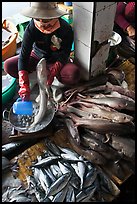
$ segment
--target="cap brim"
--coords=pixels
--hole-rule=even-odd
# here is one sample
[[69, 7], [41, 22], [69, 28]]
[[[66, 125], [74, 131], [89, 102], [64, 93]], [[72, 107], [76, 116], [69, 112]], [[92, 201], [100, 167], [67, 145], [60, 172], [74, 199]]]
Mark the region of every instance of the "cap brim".
[[57, 9], [52, 10], [38, 9], [30, 8], [26, 8], [26, 9], [21, 11], [20, 13], [25, 16], [32, 18], [45, 19], [49, 19], [58, 18], [66, 14], [68, 14], [64, 12], [57, 8]]

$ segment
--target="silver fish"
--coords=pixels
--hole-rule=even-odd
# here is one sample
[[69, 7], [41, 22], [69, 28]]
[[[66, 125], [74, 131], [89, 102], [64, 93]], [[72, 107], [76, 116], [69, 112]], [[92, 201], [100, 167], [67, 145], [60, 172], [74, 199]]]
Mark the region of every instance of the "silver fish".
[[46, 139], [45, 138], [47, 148], [55, 155], [58, 156], [60, 156], [61, 151], [60, 150], [60, 149], [55, 143], [51, 142]]
[[66, 202], [75, 202], [76, 198], [75, 193], [73, 186], [69, 185], [68, 188], [68, 190], [66, 196]]
[[33, 165], [31, 166], [38, 167], [43, 167], [49, 165], [49, 164], [53, 164], [54, 162], [59, 160], [60, 158], [61, 160], [61, 157], [55, 156], [51, 156], [47, 157], [41, 160]]
[[[86, 167], [84, 162], [80, 162], [80, 160], [78, 163], [79, 175], [81, 182], [80, 187], [82, 190], [84, 179], [84, 178]], [[79, 159], [83, 159], [81, 155], [79, 158]]]
[[68, 190], [68, 186], [66, 185], [62, 190], [55, 195], [52, 201], [53, 202], [63, 202], [64, 201]]
[[62, 173], [62, 174], [66, 174], [66, 173], [70, 172], [70, 169], [63, 164], [62, 162], [58, 161], [58, 164], [60, 169]]
[[48, 196], [57, 194], [59, 191], [60, 191], [66, 186], [72, 175], [69, 173], [65, 174], [64, 174], [55, 181], [50, 187], [48, 191]]
[[88, 171], [86, 175], [85, 176], [83, 187], [85, 188], [92, 185], [95, 180], [97, 177], [97, 173], [99, 172], [95, 169]]
[[[57, 164], [54, 164], [50, 165], [50, 168], [53, 174], [56, 178], [60, 177], [62, 174], [62, 172], [60, 168]], [[58, 163], [59, 165], [59, 160]]]

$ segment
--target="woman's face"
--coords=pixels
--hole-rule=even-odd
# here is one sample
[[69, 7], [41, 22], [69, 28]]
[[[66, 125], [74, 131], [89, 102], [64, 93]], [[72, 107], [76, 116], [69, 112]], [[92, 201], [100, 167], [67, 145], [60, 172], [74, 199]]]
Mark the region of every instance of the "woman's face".
[[47, 23], [52, 19], [35, 19], [35, 20], [40, 22], [43, 23]]
[[[34, 19], [36, 20], [38, 24], [41, 29], [49, 29], [47, 28], [51, 27], [50, 22], [52, 22], [53, 19]], [[54, 20], [55, 20], [55, 19], [54, 18]]]

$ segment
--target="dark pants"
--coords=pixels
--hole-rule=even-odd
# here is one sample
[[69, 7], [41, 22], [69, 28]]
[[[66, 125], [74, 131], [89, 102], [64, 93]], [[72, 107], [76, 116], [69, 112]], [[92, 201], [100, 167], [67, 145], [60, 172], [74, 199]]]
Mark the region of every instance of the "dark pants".
[[[75, 64], [71, 63], [67, 63], [61, 70], [59, 76], [57, 77], [60, 82], [67, 85], [72, 85], [78, 83], [80, 79], [80, 71], [78, 67]], [[19, 55], [18, 55], [7, 59], [7, 60], [4, 61], [4, 71], [10, 75], [15, 78], [18, 78], [18, 59]], [[38, 63], [40, 59], [32, 52], [30, 56], [29, 63], [29, 71], [30, 73], [36, 70], [37, 63]], [[50, 65], [46, 66], [50, 69]]]

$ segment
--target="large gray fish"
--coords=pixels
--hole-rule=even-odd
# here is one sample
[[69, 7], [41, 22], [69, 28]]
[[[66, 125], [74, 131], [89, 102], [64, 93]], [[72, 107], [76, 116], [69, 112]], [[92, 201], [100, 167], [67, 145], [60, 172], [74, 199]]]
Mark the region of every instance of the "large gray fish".
[[39, 87], [39, 93], [40, 97], [39, 104], [39, 109], [38, 113], [34, 116], [34, 120], [30, 127], [30, 128], [39, 123], [43, 118], [46, 112], [48, 103], [49, 101], [50, 98], [51, 100], [51, 96], [50, 87], [46, 84], [47, 82], [47, 77], [46, 62], [45, 58], [43, 58], [38, 62], [37, 66], [36, 71], [37, 69], [37, 79]]
[[92, 115], [92, 113], [89, 113], [82, 110], [78, 108], [74, 107], [70, 105], [67, 105], [66, 108], [66, 113], [74, 113], [79, 116], [86, 118], [94, 117]]
[[121, 87], [123, 86], [113, 85], [109, 82], [106, 83], [107, 89], [107, 90], [116, 91], [119, 93], [127, 96], [130, 97], [135, 100], [135, 92], [128, 89]]
[[133, 121], [134, 118], [131, 116], [124, 113], [119, 112], [112, 108], [103, 106], [96, 104], [85, 102], [79, 101], [79, 103], [81, 106], [81, 108], [80, 109], [85, 112], [85, 115], [90, 115], [90, 113], [94, 115], [96, 115], [96, 117], [105, 118], [109, 120], [112, 120], [113, 122], [124, 123], [128, 122]]
[[130, 123], [117, 123], [111, 122], [106, 119], [95, 118], [87, 119], [81, 118], [73, 114], [71, 114], [71, 119], [75, 122], [75, 126], [81, 126], [87, 128], [101, 134], [112, 133], [120, 135], [126, 134], [124, 135], [135, 133], [135, 126], [132, 122]]
[[80, 99], [83, 101], [89, 102], [91, 103], [106, 105], [117, 110], [124, 110], [122, 109], [126, 110], [135, 111], [135, 103], [132, 101], [127, 100], [123, 98], [113, 97], [109, 97], [93, 98], [89, 98], [91, 97], [84, 99]]
[[86, 149], [82, 146], [77, 144], [72, 135], [71, 134], [70, 132], [68, 135], [68, 138], [74, 150], [80, 155], [81, 155], [88, 160], [96, 164], [103, 165], [105, 165], [107, 161], [106, 158], [105, 158], [100, 154], [97, 152], [93, 150], [90, 150]]
[[[130, 101], [132, 101], [133, 103], [135, 103], [135, 100], [128, 96], [119, 93], [117, 91], [111, 91], [111, 93], [110, 94], [102, 94], [102, 96], [113, 97], [115, 96], [115, 97], [123, 98]], [[101, 95], [101, 94], [98, 94]], [[94, 95], [95, 98], [95, 95]], [[97, 96], [97, 95], [96, 95]], [[101, 97], [101, 96], [100, 97]]]
[[122, 157], [117, 153], [117, 151], [112, 148], [107, 144], [102, 143], [100, 140], [98, 140], [95, 138], [90, 134], [86, 134], [81, 136], [82, 143], [87, 145], [87, 147], [89, 147], [94, 150], [98, 152], [108, 159], [108, 160], [112, 160], [116, 161]]

